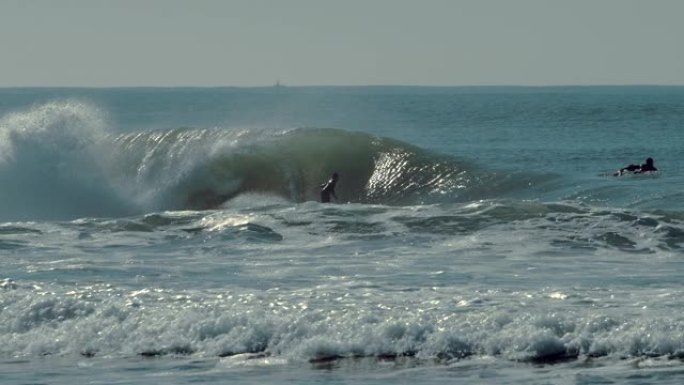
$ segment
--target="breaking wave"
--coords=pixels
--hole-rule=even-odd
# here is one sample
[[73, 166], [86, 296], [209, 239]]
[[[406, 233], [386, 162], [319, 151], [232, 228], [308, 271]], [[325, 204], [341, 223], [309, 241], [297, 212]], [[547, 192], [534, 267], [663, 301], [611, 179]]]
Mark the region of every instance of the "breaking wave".
[[5, 219], [64, 218], [87, 216], [117, 216], [161, 210], [214, 208], [241, 194], [258, 192], [276, 195], [294, 202], [318, 200], [318, 187], [335, 170], [342, 176], [337, 193], [344, 202], [389, 204], [419, 204], [492, 198], [526, 189], [548, 177], [517, 173], [500, 173], [480, 168], [470, 161], [434, 153], [394, 139], [337, 129], [305, 128], [286, 130], [209, 128], [178, 128], [115, 135], [107, 132], [103, 115], [97, 108], [80, 102], [62, 101], [35, 107], [27, 111], [10, 114], [0, 119], [0, 182], [5, 186], [0, 194], [0, 215]]
[[[325, 309], [318, 303], [330, 300], [324, 293], [312, 292], [299, 293], [289, 297], [263, 298], [252, 293], [206, 294], [191, 291], [177, 292], [160, 289], [144, 289], [126, 292], [107, 285], [77, 288], [66, 293], [5, 279], [0, 281], [1, 303], [4, 310], [0, 319], [0, 330], [6, 338], [0, 349], [1, 356], [28, 357], [49, 355], [130, 356], [189, 355], [229, 357], [240, 360], [277, 356], [289, 360], [319, 363], [348, 358], [372, 358], [382, 360], [412, 357], [422, 359], [452, 361], [474, 356], [497, 356], [514, 361], [549, 363], [583, 358], [614, 357], [620, 359], [631, 357], [661, 357], [681, 359], [684, 355], [684, 320], [681, 316], [661, 317], [657, 314], [623, 315], [607, 307], [563, 313], [557, 303], [570, 302], [581, 308], [592, 301], [592, 293], [588, 292], [568, 296], [557, 292], [483, 294], [472, 297], [425, 292], [407, 293], [396, 298], [397, 303], [369, 303], [363, 305], [340, 301], [338, 309]], [[519, 309], [514, 305], [531, 300], [545, 304], [546, 314], [539, 313], [532, 309]], [[384, 297], [368, 288], [368, 292]]]

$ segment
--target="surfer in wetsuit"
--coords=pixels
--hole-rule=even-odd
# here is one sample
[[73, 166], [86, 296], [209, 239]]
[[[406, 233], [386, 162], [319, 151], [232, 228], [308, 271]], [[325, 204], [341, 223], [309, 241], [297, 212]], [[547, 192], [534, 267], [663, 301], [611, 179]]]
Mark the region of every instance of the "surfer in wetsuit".
[[635, 174], [647, 172], [657, 171], [657, 169], [654, 165], [654, 160], [650, 157], [646, 159], [646, 163], [639, 165], [631, 164], [627, 166], [622, 168], [618, 171], [613, 174], [614, 176], [618, 176], [622, 175], [626, 172], [630, 172]]
[[335, 191], [336, 184], [339, 178], [338, 172], [334, 172], [330, 178], [327, 183], [321, 185], [322, 190], [321, 191], [321, 202], [325, 203], [329, 203], [331, 195], [335, 198], [336, 202], [338, 200]]

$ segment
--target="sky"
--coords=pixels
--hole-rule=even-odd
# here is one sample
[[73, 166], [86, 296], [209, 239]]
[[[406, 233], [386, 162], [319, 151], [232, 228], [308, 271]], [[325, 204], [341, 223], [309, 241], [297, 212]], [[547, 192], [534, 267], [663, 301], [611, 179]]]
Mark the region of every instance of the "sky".
[[425, 85], [448, 86], [494, 85], [602, 85], [629, 84], [684, 85], [684, 0], [9, 0], [0, 0], [0, 87], [33, 86], [265, 86], [280, 82], [285, 85]]

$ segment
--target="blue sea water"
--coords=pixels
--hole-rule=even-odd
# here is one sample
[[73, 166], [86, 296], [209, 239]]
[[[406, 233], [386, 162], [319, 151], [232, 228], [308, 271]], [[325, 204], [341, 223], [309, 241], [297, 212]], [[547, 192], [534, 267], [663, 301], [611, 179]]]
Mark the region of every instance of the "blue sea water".
[[[684, 87], [269, 87], [227, 88], [0, 89], [0, 382], [9, 384], [314, 383], [374, 384], [397, 383], [588, 384], [680, 384], [684, 378], [684, 193]], [[319, 187], [334, 170], [340, 173], [337, 204], [318, 203]], [[629, 163], [642, 163], [646, 157], [654, 157], [658, 173], [614, 177], [613, 172]]]

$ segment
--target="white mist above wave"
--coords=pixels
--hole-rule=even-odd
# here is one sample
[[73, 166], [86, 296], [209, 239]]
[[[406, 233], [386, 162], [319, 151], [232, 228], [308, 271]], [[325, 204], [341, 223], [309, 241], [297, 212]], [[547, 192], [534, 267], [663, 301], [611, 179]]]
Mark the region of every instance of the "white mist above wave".
[[105, 173], [111, 149], [106, 145], [106, 133], [102, 114], [95, 107], [78, 102], [67, 101], [50, 103], [4, 116], [0, 122], [0, 183], [3, 187], [0, 191], [0, 215], [4, 220], [37, 218], [38, 219], [104, 215], [129, 212], [126, 201]]

